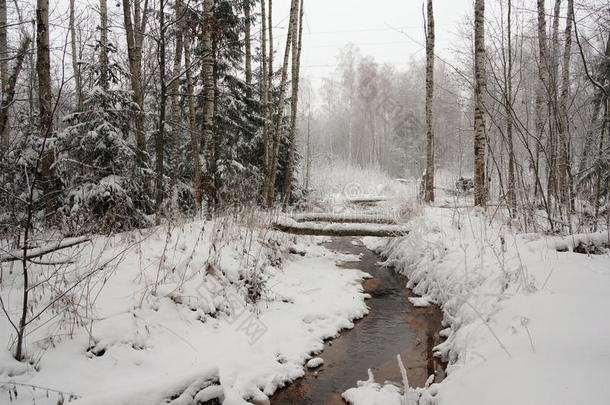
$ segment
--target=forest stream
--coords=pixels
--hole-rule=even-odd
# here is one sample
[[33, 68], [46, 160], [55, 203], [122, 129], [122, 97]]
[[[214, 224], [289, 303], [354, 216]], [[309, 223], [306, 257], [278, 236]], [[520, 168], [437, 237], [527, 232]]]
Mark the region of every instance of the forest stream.
[[407, 298], [416, 295], [406, 287], [407, 279], [390, 268], [379, 265], [380, 258], [357, 238], [347, 237], [338, 237], [323, 245], [336, 252], [361, 256], [358, 261], [341, 262], [338, 267], [363, 270], [374, 277], [363, 282], [364, 290], [372, 296], [367, 301], [370, 311], [368, 315], [356, 322], [354, 329], [342, 331], [338, 337], [327, 342], [323, 351], [319, 356], [324, 359], [324, 364], [316, 370], [308, 370], [305, 376], [279, 390], [271, 399], [271, 405], [329, 405], [344, 404], [340, 394], [348, 389], [356, 386], [357, 380], [367, 380], [367, 369], [371, 369], [377, 382], [392, 381], [400, 384], [402, 380], [395, 356], [400, 354], [405, 365], [411, 386], [422, 387], [430, 374], [436, 374], [435, 383], [444, 379], [444, 365], [432, 355], [433, 347], [441, 342], [438, 332], [442, 329], [441, 325], [442, 315], [441, 310], [435, 306], [420, 308], [414, 306]]

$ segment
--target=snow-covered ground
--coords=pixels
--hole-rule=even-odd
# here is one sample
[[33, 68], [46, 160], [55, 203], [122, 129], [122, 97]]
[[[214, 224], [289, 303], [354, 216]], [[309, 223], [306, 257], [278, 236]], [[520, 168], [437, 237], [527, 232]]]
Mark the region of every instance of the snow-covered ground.
[[343, 394], [354, 405], [369, 405], [414, 404], [419, 400], [420, 404], [494, 405], [537, 404], [610, 404], [610, 263], [608, 250], [598, 256], [573, 252], [574, 247], [608, 245], [608, 232], [568, 237], [516, 234], [508, 227], [472, 209], [426, 208], [423, 215], [415, 218], [409, 224], [411, 232], [407, 237], [397, 238], [387, 244], [371, 239], [365, 241], [370, 246], [376, 245], [387, 259], [387, 263], [409, 277], [411, 287], [424, 298], [417, 303], [431, 302], [440, 304], [444, 312], [446, 342], [436, 348], [437, 354], [449, 361], [447, 380], [423, 390], [408, 391], [409, 401], [396, 388], [371, 379]]
[[[156, 405], [167, 402], [177, 405], [218, 398], [225, 404], [266, 403], [269, 395], [287, 382], [304, 374], [305, 363], [323, 348], [323, 340], [353, 326], [352, 320], [364, 316], [367, 312], [361, 281], [367, 275], [357, 270], [339, 269], [335, 262], [357, 258], [330, 252], [317, 244], [321, 239], [288, 237], [261, 229], [252, 230], [227, 222], [198, 222], [107, 237], [97, 237], [90, 243], [45, 256], [46, 261], [74, 261], [62, 267], [63, 278], [33, 289], [30, 312], [35, 313], [72, 285], [77, 286], [28, 326], [26, 354], [31, 364], [14, 361], [9, 351], [16, 334], [5, 316], [0, 319], [0, 403], [32, 404], [56, 404], [60, 398], [76, 398], [75, 404], [121, 404]], [[3, 263], [3, 279], [0, 292], [13, 319], [18, 319], [22, 286], [19, 263], [13, 262], [12, 266]], [[53, 266], [34, 265], [31, 269], [34, 284], [53, 276]]]
[[[265, 226], [220, 219], [214, 222], [196, 222], [104, 237], [44, 257], [45, 261], [61, 262], [62, 278], [55, 277], [54, 266], [32, 264], [33, 285], [30, 317], [55, 299], [61, 298], [28, 326], [27, 363], [16, 362], [11, 355], [15, 334], [5, 316], [0, 322], [0, 402], [52, 404], [73, 394], [77, 404], [188, 404], [219, 398], [224, 405], [252, 403], [263, 405], [277, 388], [303, 375], [306, 367], [320, 367], [322, 342], [367, 313], [361, 282], [368, 275], [357, 270], [339, 269], [334, 263], [357, 258], [328, 251], [319, 244], [323, 239], [288, 236], [266, 230]], [[606, 404], [610, 395], [610, 279], [609, 233], [605, 232], [565, 237], [515, 233], [499, 215], [494, 219], [472, 208], [424, 208], [389, 200], [368, 208], [333, 205], [333, 214], [352, 216], [391, 213], [410, 231], [408, 236], [390, 239], [362, 237], [366, 246], [380, 252], [390, 266], [409, 277], [411, 288], [423, 297], [410, 299], [415, 306], [438, 304], [443, 308], [446, 340], [435, 352], [449, 362], [445, 381], [419, 389], [401, 389], [400, 382], [375, 381], [375, 375], [342, 394], [352, 405], [477, 404]], [[19, 263], [3, 264], [0, 293], [14, 321], [20, 309], [21, 281]], [[57, 295], [75, 285], [64, 297]]]

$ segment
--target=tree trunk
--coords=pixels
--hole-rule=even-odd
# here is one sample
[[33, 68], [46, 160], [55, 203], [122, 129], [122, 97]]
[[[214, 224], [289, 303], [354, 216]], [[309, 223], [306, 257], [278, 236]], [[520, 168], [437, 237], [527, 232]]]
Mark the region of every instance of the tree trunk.
[[510, 211], [511, 216], [515, 217], [517, 204], [516, 199], [515, 164], [515, 158], [513, 136], [513, 95], [512, 78], [513, 70], [512, 31], [512, 0], [508, 0], [507, 23], [507, 50], [508, 56], [506, 64], [506, 79], [505, 104], [506, 126], [508, 149], [508, 173], [507, 196], [507, 201]]
[[289, 142], [289, 153], [287, 165], [285, 172], [283, 188], [283, 204], [285, 208], [289, 204], [291, 197], [293, 175], [295, 163], [296, 149], [297, 120], [299, 96], [300, 64], [301, 57], [302, 43], [304, 8], [304, 0], [300, 0], [300, 4], [298, 13], [299, 17], [298, 28], [297, 34], [297, 24], [293, 27], [292, 48], [292, 87], [291, 108]]
[[275, 184], [277, 172], [279, 156], [279, 152], [281, 137], [281, 130], [284, 106], [284, 101], [286, 88], [288, 64], [290, 53], [293, 34], [293, 28], [297, 22], [297, 4], [298, 0], [291, 0], [290, 19], [281, 74], [281, 78], [278, 101], [278, 108], [273, 135], [269, 170], [267, 174], [267, 182], [266, 205], [271, 206], [275, 198]]
[[203, 51], [202, 66], [203, 96], [203, 136], [205, 143], [205, 152], [206, 168], [203, 181], [206, 195], [208, 214], [214, 211], [216, 207], [216, 188], [215, 184], [216, 174], [216, 151], [214, 135], [215, 88], [214, 73], [214, 66], [215, 62], [214, 58], [213, 39], [212, 33], [214, 14], [214, 0], [204, 0], [204, 25], [202, 39], [202, 53]]
[[[273, 73], [274, 75], [273, 66], [273, 0], [269, 0], [269, 11], [267, 15], [267, 28], [269, 32], [269, 57], [267, 62], [269, 71], [267, 75], [267, 104], [270, 100], [270, 93], [273, 89]], [[271, 174], [271, 155], [273, 155], [273, 128], [270, 126], [267, 130], [267, 143], [265, 146], [265, 174], [268, 179]], [[267, 114], [266, 118], [271, 124], [273, 121], [273, 107], [268, 105], [266, 110]], [[265, 202], [266, 204], [268, 191], [266, 186], [267, 182], [265, 179], [265, 185], [263, 193]]]
[[475, 11], [474, 44], [475, 56], [474, 61], [475, 69], [475, 86], [474, 97], [475, 101], [474, 118], [474, 163], [475, 167], [474, 184], [475, 188], [474, 195], [474, 202], [475, 206], [485, 206], [487, 198], [487, 189], [485, 164], [486, 142], [484, 110], [484, 96], [486, 87], [485, 66], [485, 46], [484, 23], [485, 0], [475, 0]]
[[426, 42], [426, 95], [425, 104], [426, 126], [426, 135], [427, 139], [426, 146], [426, 168], [424, 189], [424, 200], [427, 202], [433, 202], [435, 197], [434, 192], [434, 142], [433, 115], [434, 74], [435, 26], [433, 8], [433, 0], [427, 0], [427, 15]]
[[568, 105], [570, 93], [570, 70], [572, 35], [572, 23], [574, 16], [572, 13], [573, 7], [573, 0], [568, 0], [568, 12], [566, 21], [565, 36], [565, 42], [561, 83], [561, 92], [559, 102], [558, 136], [559, 148], [559, 176], [560, 196], [562, 203], [572, 211], [573, 209], [572, 179], [570, 159], [570, 131], [569, 124]]
[[82, 86], [81, 71], [78, 59], [77, 40], [75, 26], [75, 0], [70, 0], [69, 21], [69, 25], [71, 48], [71, 61], [75, 83], [76, 103], [76, 110], [81, 112], [83, 101]]
[[108, 7], [107, 0], [100, 0], [100, 85], [103, 90], [108, 90]]
[[[8, 65], [9, 55], [8, 48], [7, 27], [8, 23], [7, 18], [7, 9], [6, 0], [0, 0], [0, 80], [3, 100], [8, 92], [9, 78]], [[2, 127], [2, 132], [0, 132], [0, 154], [8, 150], [9, 144], [9, 137], [8, 122], [9, 116], [7, 110], [6, 115], [6, 119], [7, 123]], [[2, 106], [3, 114], [5, 109], [10, 107], [3, 103]]]
[[[133, 100], [138, 106], [140, 110], [135, 118], [136, 140], [136, 145], [138, 153], [137, 164], [141, 167], [146, 167], [146, 156], [147, 150], [144, 129], [144, 99], [141, 74], [141, 65], [143, 32], [146, 22], [146, 15], [140, 22], [140, 4], [139, 0], [135, 0], [134, 7], [134, 17], [132, 22], [132, 11], [131, 0], [122, 0], [126, 36], [131, 87], [133, 94]], [[144, 13], [146, 14], [147, 1]]]
[[175, 34], [175, 48], [173, 68], [172, 79], [169, 89], [171, 100], [171, 118], [170, 118], [172, 133], [171, 179], [172, 193], [177, 183], [179, 170], [179, 159], [181, 139], [181, 125], [182, 123], [180, 111], [179, 78], [181, 71], [182, 58], [184, 46], [184, 36], [183, 32], [184, 20], [184, 8], [180, 1], [176, 1], [175, 8], [175, 20], [178, 25]]
[[15, 58], [15, 62], [11, 74], [8, 79], [8, 83], [5, 89], [3, 89], [2, 100], [0, 107], [0, 134], [6, 134], [6, 145], [2, 145], [0, 152], [6, 151], [9, 145], [8, 141], [9, 129], [9, 113], [10, 107], [14, 100], [16, 83], [23, 65], [24, 60], [28, 49], [32, 39], [28, 36], [23, 37]]
[[559, 62], [558, 64], [559, 44], [559, 17], [561, 0], [555, 0], [552, 24], [550, 53], [547, 54], [548, 72], [547, 92], [548, 106], [547, 112], [549, 121], [549, 133], [547, 145], [548, 175], [548, 195], [553, 198], [557, 197], [561, 200], [559, 183], [558, 158], [558, 138], [557, 133], [558, 104], [557, 89]]
[[248, 85], [247, 94], [248, 98], [252, 97], [251, 96], [251, 91], [250, 87], [252, 83], [252, 67], [251, 44], [251, 25], [250, 0], [244, 0], [245, 26], [245, 36], [244, 40], [245, 54], [245, 74], [246, 84]]
[[155, 200], [157, 211], [160, 207], [164, 199], [164, 185], [165, 169], [164, 164], [166, 108], [167, 100], [167, 89], [165, 77], [166, 61], [166, 53], [165, 34], [166, 30], [164, 5], [166, 0], [159, 0], [159, 32], [158, 47], [159, 69], [160, 91], [158, 128], [155, 138], [156, 175], [155, 182]]
[[40, 124], [40, 136], [43, 140], [42, 174], [43, 196], [45, 208], [45, 216], [48, 217], [53, 214], [53, 203], [56, 192], [54, 189], [52, 178], [53, 174], [52, 166], [54, 161], [53, 153], [49, 150], [48, 139], [52, 136], [53, 124], [52, 95], [51, 87], [50, 66], [49, 27], [49, 0], [37, 0], [36, 18], [37, 32], [36, 42], [37, 48], [37, 53], [36, 68], [38, 80]]
[[[261, 80], [260, 78], [261, 93], [260, 97], [263, 110], [263, 116], [267, 121], [269, 118], [269, 79], [267, 61], [267, 40], [267, 28], [265, 0], [261, 0], [261, 52]], [[269, 136], [269, 126], [267, 122], [264, 123], [262, 133], [264, 148], [263, 167], [266, 173], [268, 171], [269, 163], [269, 147], [270, 143]], [[263, 201], [265, 198], [265, 194], [263, 191]]]
[[[546, 118], [544, 100], [549, 88], [549, 62], [550, 62], [547, 45], [545, 2], [544, 0], [537, 0], [537, 22], [538, 36], [539, 58], [538, 67], [539, 79], [537, 88], [535, 105], [536, 111], [536, 133], [538, 138], [537, 145], [538, 149], [542, 143], [543, 144], [545, 136]], [[548, 198], [550, 204], [551, 196], [549, 193]], [[547, 193], [551, 190], [547, 186]], [[538, 159], [539, 154], [536, 155]]]
[[196, 129], [195, 121], [196, 119], [194, 97], [194, 90], [192, 73], [191, 50], [190, 34], [185, 29], [184, 34], [184, 48], [186, 72], [186, 87], [187, 93], [188, 115], [190, 138], [191, 152], [193, 161], [194, 183], [195, 213], [197, 213], [201, 210], [202, 196], [201, 171], [200, 148], [199, 150], [200, 140], [199, 135]]
[[101, 88], [107, 91], [109, 85], [108, 81], [109, 79], [108, 75], [109, 71], [108, 48], [108, 25], [107, 4], [107, 0], [100, 0], [100, 84]]
[[[584, 143], [583, 141], [581, 156], [578, 169], [579, 173], [583, 173], [587, 169], [588, 159], [590, 151], [590, 146], [594, 140], [594, 134], [599, 128], [599, 118], [602, 107], [605, 103], [603, 90], [596, 86], [592, 103], [593, 105], [589, 127], [586, 133]], [[608, 35], [605, 51], [605, 58], [610, 59], [610, 35]], [[573, 4], [570, 3], [572, 9]]]
[[268, 67], [269, 71], [268, 80], [269, 81], [268, 88], [271, 90], [273, 86], [274, 66], [273, 68], [274, 62], [274, 54], [273, 31], [273, 0], [269, 0], [268, 15], [268, 23], [269, 45], [269, 50]]

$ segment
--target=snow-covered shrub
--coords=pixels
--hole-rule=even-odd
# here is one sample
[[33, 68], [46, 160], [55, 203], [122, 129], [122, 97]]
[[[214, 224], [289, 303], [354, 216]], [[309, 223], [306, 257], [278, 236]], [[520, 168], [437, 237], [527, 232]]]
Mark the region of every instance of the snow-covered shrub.
[[62, 210], [64, 224], [69, 232], [99, 232], [122, 231], [146, 225], [148, 221], [142, 209], [141, 202], [131, 197], [141, 195], [144, 190], [136, 188], [137, 184], [122, 176], [111, 175], [94, 182], [87, 182], [76, 186], [68, 192], [64, 199]]
[[54, 175], [42, 177], [42, 164], [43, 152], [49, 152], [52, 157], [54, 145], [54, 139], [45, 140], [39, 136], [36, 124], [29, 123], [17, 128], [18, 134], [15, 141], [4, 155], [0, 157], [0, 183], [2, 187], [0, 194], [0, 234], [9, 234], [16, 233], [17, 240], [27, 216], [28, 205], [31, 204], [33, 218], [31, 226], [37, 227], [45, 219], [42, 212], [45, 203], [42, 198], [45, 187], [57, 190], [63, 187], [62, 179]]
[[[138, 110], [129, 92], [117, 89], [105, 89], [98, 85], [89, 90], [84, 101], [82, 111], [76, 112], [65, 117], [66, 129], [57, 136], [57, 170], [66, 185], [63, 195], [60, 211], [64, 226], [72, 233], [96, 231], [106, 232], [121, 231], [147, 224], [145, 213], [150, 210], [151, 202], [145, 192], [146, 173], [137, 168], [136, 162], [139, 158], [130, 138], [130, 122]], [[122, 71], [114, 69], [116, 75]], [[119, 80], [115, 75], [113, 81]]]

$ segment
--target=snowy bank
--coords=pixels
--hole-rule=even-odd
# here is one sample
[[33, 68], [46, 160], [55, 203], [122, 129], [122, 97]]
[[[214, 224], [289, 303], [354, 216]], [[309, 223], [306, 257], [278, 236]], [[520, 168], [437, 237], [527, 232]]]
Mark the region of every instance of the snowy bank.
[[[45, 256], [45, 260], [63, 262], [59, 277], [55, 267], [32, 264], [30, 270], [34, 283], [42, 283], [34, 290], [30, 312], [35, 313], [57, 297], [57, 293], [83, 280], [30, 324], [26, 341], [27, 362], [16, 362], [8, 350], [15, 342], [15, 332], [6, 317], [0, 318], [0, 403], [55, 404], [61, 398], [80, 405], [109, 404], [193, 404], [217, 398], [225, 404], [264, 403], [277, 388], [303, 375], [305, 363], [323, 348], [324, 339], [335, 336], [340, 329], [353, 327], [352, 321], [368, 313], [360, 281], [367, 275], [359, 270], [338, 269], [335, 262], [352, 257], [333, 253], [316, 244], [317, 239], [288, 237], [263, 229], [251, 229], [223, 221], [167, 226], [110, 237], [95, 237], [91, 242]], [[0, 293], [12, 319], [19, 319], [22, 285], [20, 263], [2, 263], [3, 278]], [[308, 252], [304, 255], [288, 255], [288, 251]]]
[[[577, 235], [565, 238], [536, 235], [516, 235], [502, 224], [490, 223], [489, 218], [474, 210], [428, 208], [423, 216], [412, 220], [409, 225], [411, 232], [408, 236], [391, 240], [381, 251], [389, 264], [410, 278], [411, 288], [427, 302], [440, 304], [443, 308], [446, 341], [435, 348], [437, 354], [449, 362], [447, 379], [422, 392], [419, 404], [479, 404], [484, 405], [604, 403], [610, 398], [610, 326], [608, 315], [610, 304], [610, 257], [609, 253], [592, 255], [578, 253], [583, 244], [603, 247], [608, 241], [608, 234]], [[386, 398], [395, 388], [368, 383], [349, 391], [350, 403], [361, 404], [364, 397], [381, 404], [379, 398]], [[400, 397], [400, 392], [394, 392], [394, 404]]]

